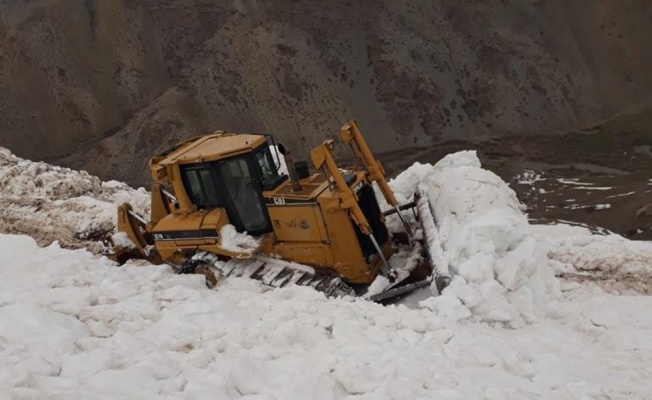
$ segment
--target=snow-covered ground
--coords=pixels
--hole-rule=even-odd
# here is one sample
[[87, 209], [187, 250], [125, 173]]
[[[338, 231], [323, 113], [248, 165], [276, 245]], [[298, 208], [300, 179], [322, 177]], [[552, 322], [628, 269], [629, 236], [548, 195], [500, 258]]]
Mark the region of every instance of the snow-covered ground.
[[[0, 234], [0, 375], [0, 400], [41, 398], [64, 399], [140, 398], [302, 399], [649, 399], [652, 387], [652, 297], [644, 295], [648, 286], [618, 286], [621, 281], [649, 282], [652, 275], [652, 244], [629, 241], [617, 235], [595, 235], [583, 228], [565, 226], [530, 226], [513, 192], [497, 176], [481, 168], [473, 151], [448, 156], [436, 165], [414, 165], [390, 183], [401, 201], [419, 188], [428, 195], [437, 224], [438, 259], [452, 275], [452, 284], [441, 297], [431, 297], [427, 289], [413, 296], [411, 304], [385, 307], [358, 299], [328, 299], [311, 289], [298, 287], [269, 290], [247, 279], [224, 279], [213, 291], [205, 287], [202, 275], [176, 275], [166, 266], [129, 263], [121, 268], [85, 249], [63, 249], [56, 243], [42, 248], [29, 236]], [[92, 240], [82, 240], [83, 233], [112, 229], [115, 205], [129, 199], [146, 212], [147, 194], [114, 182], [104, 183], [86, 174], [19, 159], [0, 150], [0, 191], [3, 207], [1, 232], [27, 232], [44, 245], [62, 225], [71, 231], [71, 246], [93, 249]]]
[[115, 230], [116, 206], [129, 201], [136, 211], [148, 216], [150, 204], [149, 195], [144, 189], [136, 190], [123, 183], [115, 181], [103, 182], [98, 178], [87, 173], [19, 158], [0, 146], [0, 232], [9, 233], [25, 233], [35, 238], [40, 244], [45, 245], [57, 240], [65, 247], [99, 249], [98, 240]]
[[55, 245], [40, 249], [29, 236], [0, 235], [0, 253], [12, 255], [0, 261], [0, 399], [204, 398], [227, 399], [431, 399], [648, 399], [652, 383], [652, 298], [645, 296], [616, 296], [578, 286], [565, 293], [551, 314], [518, 330], [467, 321], [450, 321], [429, 310], [392, 306], [384, 307], [364, 301], [328, 299], [310, 289], [298, 287], [267, 291], [247, 279], [229, 279], [214, 290], [207, 290], [200, 275], [174, 275], [166, 266], [128, 264], [120, 269], [84, 250], [67, 250]]

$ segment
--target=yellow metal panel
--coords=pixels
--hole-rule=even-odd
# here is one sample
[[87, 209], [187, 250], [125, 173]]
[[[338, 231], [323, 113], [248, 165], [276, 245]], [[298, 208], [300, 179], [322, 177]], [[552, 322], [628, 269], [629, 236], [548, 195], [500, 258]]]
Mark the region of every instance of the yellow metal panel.
[[218, 232], [225, 225], [229, 223], [229, 220], [225, 209], [221, 208], [211, 210], [202, 220], [201, 225], [202, 230], [214, 229]]
[[180, 231], [199, 230], [203, 218], [206, 212], [199, 211], [194, 213], [183, 215], [179, 215], [169, 214], [158, 222], [153, 231], [154, 234], [163, 231]]
[[217, 160], [239, 154], [246, 153], [262, 145], [266, 142], [265, 136], [253, 134], [215, 134], [205, 136], [184, 144], [178, 149], [174, 151], [164, 159], [158, 162], [159, 165], [164, 166], [170, 165], [176, 163], [191, 163]]
[[208, 211], [199, 211], [189, 214], [171, 214], [162, 219], [154, 228], [152, 232], [158, 250], [165, 257], [170, 255], [174, 249], [195, 249], [201, 246], [210, 245], [216, 245], [218, 242], [219, 231], [221, 227], [229, 222], [226, 213], [224, 209], [215, 209]]
[[332, 270], [333, 262], [329, 246], [327, 244], [287, 242], [283, 242], [274, 244], [273, 255], [277, 255], [283, 259], [317, 267], [322, 266], [326, 266], [331, 268]]
[[309, 177], [299, 180], [299, 181], [303, 188], [301, 191], [293, 192], [291, 183], [286, 181], [277, 187], [271, 190], [264, 191], [262, 195], [266, 198], [293, 200], [313, 200], [328, 187], [328, 185], [323, 174], [319, 173], [315, 173]]
[[268, 210], [275, 234], [278, 241], [291, 242], [325, 242], [329, 240], [321, 213], [317, 205], [299, 205], [287, 204], [285, 205], [268, 205]]
[[319, 198], [319, 204], [324, 211], [323, 216], [330, 240], [330, 246], [333, 257], [333, 265], [339, 274], [344, 276], [347, 281], [354, 283], [370, 283], [375, 277], [377, 273], [377, 268], [371, 268], [367, 265], [362, 253], [353, 225], [352, 221], [346, 210], [339, 208], [339, 199], [336, 197], [328, 197], [324, 196]]

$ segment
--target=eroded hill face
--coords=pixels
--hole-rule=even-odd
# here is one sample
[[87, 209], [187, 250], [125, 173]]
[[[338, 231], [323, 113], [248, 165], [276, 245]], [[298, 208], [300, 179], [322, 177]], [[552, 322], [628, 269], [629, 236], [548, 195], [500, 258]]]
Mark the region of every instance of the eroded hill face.
[[376, 152], [426, 145], [442, 140], [541, 134], [580, 128], [649, 102], [652, 91], [652, 6], [646, 1], [440, 1], [436, 2], [358, 1], [286, 1], [130, 0], [0, 1], [0, 143], [24, 157], [54, 161], [98, 175], [138, 184], [148, 183], [147, 161], [150, 155], [183, 138], [214, 129], [273, 133], [294, 151], [304, 155], [311, 146], [336, 133], [342, 122], [356, 117]]

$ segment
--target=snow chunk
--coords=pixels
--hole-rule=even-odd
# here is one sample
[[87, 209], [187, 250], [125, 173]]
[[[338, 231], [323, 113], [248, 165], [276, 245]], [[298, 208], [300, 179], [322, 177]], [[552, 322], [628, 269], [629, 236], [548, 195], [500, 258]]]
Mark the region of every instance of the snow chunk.
[[[534, 170], [526, 169], [521, 173], [514, 177], [515, 181], [519, 184], [526, 185], [533, 185], [537, 182], [546, 180], [540, 172], [535, 172]], [[546, 193], [545, 192], [540, 193]]]
[[220, 232], [221, 240], [220, 246], [226, 250], [238, 253], [246, 253], [251, 254], [257, 250], [260, 246], [260, 240], [253, 237], [245, 233], [239, 233], [233, 225], [227, 224], [221, 228]]
[[379, 274], [369, 286], [365, 295], [366, 298], [368, 298], [384, 291], [388, 287], [391, 285], [389, 279]]
[[124, 232], [117, 232], [111, 236], [114, 245], [118, 246], [125, 249], [135, 249], [136, 245], [129, 239], [128, 235]]

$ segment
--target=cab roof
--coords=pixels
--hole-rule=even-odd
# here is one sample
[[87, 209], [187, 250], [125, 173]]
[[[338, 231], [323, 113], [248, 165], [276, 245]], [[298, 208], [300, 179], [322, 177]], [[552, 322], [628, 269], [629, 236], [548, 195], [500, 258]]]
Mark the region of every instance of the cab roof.
[[198, 137], [179, 144], [156, 158], [159, 158], [158, 165], [165, 166], [177, 163], [181, 164], [214, 161], [249, 152], [267, 142], [265, 135], [251, 134], [241, 134], [225, 133], [218, 131], [218, 132]]

